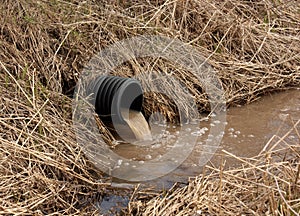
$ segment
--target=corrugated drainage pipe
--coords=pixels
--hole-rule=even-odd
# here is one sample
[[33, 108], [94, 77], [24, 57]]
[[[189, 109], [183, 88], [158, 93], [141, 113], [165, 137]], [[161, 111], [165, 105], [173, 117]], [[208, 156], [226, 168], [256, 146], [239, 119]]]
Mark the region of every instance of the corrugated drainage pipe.
[[89, 89], [93, 95], [92, 99], [95, 105], [95, 110], [101, 119], [105, 121], [113, 121], [119, 123], [125, 123], [121, 113], [121, 109], [131, 109], [137, 111], [141, 111], [142, 107], [143, 99], [143, 93], [141, 85], [139, 81], [135, 79], [131, 78], [127, 78], [115, 76], [103, 76], [105, 75], [97, 77], [93, 82], [90, 83]]

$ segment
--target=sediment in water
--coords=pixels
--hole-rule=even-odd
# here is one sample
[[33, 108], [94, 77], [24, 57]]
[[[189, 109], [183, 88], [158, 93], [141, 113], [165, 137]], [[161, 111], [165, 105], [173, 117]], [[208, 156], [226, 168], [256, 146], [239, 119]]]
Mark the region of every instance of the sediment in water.
[[149, 125], [142, 113], [138, 111], [132, 110], [127, 111], [129, 110], [122, 109], [124, 110], [121, 110], [122, 117], [123, 117], [125, 121], [128, 125], [137, 140], [140, 141], [152, 140], [152, 137]]

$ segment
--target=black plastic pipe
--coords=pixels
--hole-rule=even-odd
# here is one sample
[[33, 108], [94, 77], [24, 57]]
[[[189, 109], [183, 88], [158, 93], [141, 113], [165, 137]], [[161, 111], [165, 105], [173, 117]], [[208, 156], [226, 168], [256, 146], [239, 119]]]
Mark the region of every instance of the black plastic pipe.
[[125, 122], [121, 114], [121, 109], [131, 109], [137, 111], [141, 111], [142, 107], [143, 99], [143, 93], [141, 85], [139, 81], [135, 79], [131, 78], [127, 78], [115, 76], [103, 76], [105, 75], [97, 77], [92, 83], [91, 81], [89, 88], [91, 93], [93, 93], [92, 99], [95, 105], [95, 110], [101, 119], [105, 121], [116, 121], [119, 123], [123, 123]]

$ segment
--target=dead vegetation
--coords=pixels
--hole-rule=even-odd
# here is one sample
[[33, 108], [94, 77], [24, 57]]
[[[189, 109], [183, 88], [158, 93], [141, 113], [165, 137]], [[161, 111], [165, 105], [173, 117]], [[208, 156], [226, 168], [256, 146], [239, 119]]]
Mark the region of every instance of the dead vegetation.
[[[97, 209], [89, 205], [97, 197], [109, 192], [105, 178], [88, 162], [76, 141], [71, 124], [71, 100], [66, 96], [70, 96], [83, 67], [94, 54], [116, 41], [138, 35], [148, 34], [161, 35], [177, 38], [196, 47], [215, 69], [223, 84], [228, 105], [249, 103], [267, 92], [299, 86], [300, 80], [299, 66], [300, 58], [300, 18], [299, 14], [300, 6], [298, 1], [196, 1], [108, 1], [104, 2], [90, 1], [65, 1], [61, 0], [43, 1], [22, 0], [18, 1], [2, 0], [0, 6], [0, 78], [1, 82], [0, 117], [0, 174], [0, 215], [79, 214], [97, 214]], [[139, 212], [136, 203], [132, 203], [132, 212], [152, 215], [190, 213], [199, 210], [213, 214], [258, 214], [262, 213], [291, 214], [299, 209], [299, 145], [285, 147], [280, 151], [264, 153], [253, 161], [251, 159], [244, 161], [243, 169], [226, 171], [208, 167], [209, 174], [198, 177], [186, 187], [169, 193], [163, 198], [158, 197], [143, 204]], [[154, 68], [164, 72], [174, 70], [179, 80], [188, 83], [189, 88], [204, 108], [207, 100], [201, 89], [201, 84], [185, 77], [185, 72], [160, 59]], [[129, 62], [123, 71], [123, 76], [130, 76], [139, 71], [143, 73], [155, 60]], [[287, 150], [291, 151], [292, 158], [273, 162], [273, 158], [278, 152], [283, 154]], [[162, 101], [162, 109], [169, 110], [167, 101]], [[153, 105], [153, 100], [148, 99], [149, 113]]]

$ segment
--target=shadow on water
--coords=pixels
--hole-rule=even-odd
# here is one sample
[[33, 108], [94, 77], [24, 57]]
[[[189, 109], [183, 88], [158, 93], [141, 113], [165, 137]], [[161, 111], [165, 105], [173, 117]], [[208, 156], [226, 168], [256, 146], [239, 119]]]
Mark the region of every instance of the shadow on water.
[[96, 204], [96, 206], [99, 210], [101, 215], [109, 216], [113, 216], [116, 215], [121, 212], [122, 209], [126, 208], [128, 203], [129, 203], [130, 198], [129, 196], [124, 194], [125, 195], [108, 195], [103, 197], [101, 201]]

